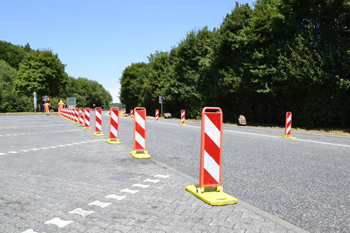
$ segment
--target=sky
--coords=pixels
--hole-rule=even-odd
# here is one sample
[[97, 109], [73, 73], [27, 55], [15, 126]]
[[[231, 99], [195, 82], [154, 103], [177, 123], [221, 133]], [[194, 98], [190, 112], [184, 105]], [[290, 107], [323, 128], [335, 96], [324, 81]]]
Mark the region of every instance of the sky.
[[[94, 0], [62, 0], [58, 1], [54, 0], [13, 0], [2, 2], [0, 17], [0, 40], [10, 42], [15, 45], [24, 45], [28, 42], [32, 49], [51, 49], [66, 66], [65, 70], [68, 75], [75, 78], [81, 77], [96, 81], [103, 85], [111, 94], [115, 103], [119, 102], [120, 78], [124, 69], [133, 63], [142, 62], [148, 62], [147, 57], [157, 51], [170, 51], [172, 47], [176, 46], [185, 38], [187, 33], [194, 29], [200, 29], [206, 26], [211, 30], [215, 27], [219, 28], [225, 16], [234, 9], [237, 1], [221, 0], [186, 0], [179, 0], [175, 1], [167, 0], [128, 0], [104, 0], [100, 1]], [[248, 3], [251, 7], [255, 1], [245, 0], [239, 0], [239, 4]]]

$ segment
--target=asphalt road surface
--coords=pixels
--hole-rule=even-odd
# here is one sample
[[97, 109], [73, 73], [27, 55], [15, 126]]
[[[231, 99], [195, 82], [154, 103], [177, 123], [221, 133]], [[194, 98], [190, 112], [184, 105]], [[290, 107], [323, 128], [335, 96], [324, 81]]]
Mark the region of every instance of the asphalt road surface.
[[[284, 135], [284, 131], [258, 128], [224, 125], [223, 137], [222, 184], [225, 192], [237, 198], [310, 232], [350, 232], [350, 137], [298, 132], [292, 132], [292, 136], [298, 138], [294, 140], [277, 138]], [[201, 133], [200, 122], [186, 122], [187, 126], [179, 126], [179, 120], [160, 120], [160, 123], [155, 123], [153, 118], [147, 118], [147, 150], [152, 158], [195, 178], [199, 178], [200, 152], [200, 137]], [[119, 139], [126, 147], [133, 148], [133, 120], [120, 118]], [[103, 132], [108, 136], [109, 116], [105, 111], [103, 117]], [[95, 119], [93, 113], [91, 119]]]

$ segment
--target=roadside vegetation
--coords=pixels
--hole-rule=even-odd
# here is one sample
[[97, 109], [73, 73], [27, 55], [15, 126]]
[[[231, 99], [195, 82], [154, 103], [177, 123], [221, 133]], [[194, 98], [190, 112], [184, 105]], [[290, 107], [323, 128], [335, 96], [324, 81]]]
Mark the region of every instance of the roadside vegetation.
[[36, 90], [38, 103], [47, 94], [51, 100], [52, 106], [57, 106], [61, 98], [65, 104], [68, 97], [76, 97], [77, 107], [93, 107], [93, 104], [103, 108], [109, 108], [109, 104], [112, 100], [110, 93], [104, 89], [102, 85], [95, 81], [84, 78], [74, 78], [67, 75], [65, 71], [65, 65], [59, 60], [58, 55], [49, 50], [32, 50], [28, 43], [24, 46], [14, 45], [8, 42], [0, 41], [0, 112], [34, 112], [33, 101], [33, 94]]
[[137, 106], [145, 106], [149, 115], [154, 115], [154, 109], [159, 108], [158, 95], [165, 96], [164, 112], [170, 112], [175, 117], [179, 118], [181, 109], [186, 109], [186, 118], [196, 119], [200, 116], [202, 108], [206, 106], [217, 106], [223, 109], [225, 122], [237, 122], [238, 115], [244, 115], [248, 122], [253, 122], [257, 124], [284, 125], [286, 111], [293, 111], [293, 126], [307, 129], [320, 127], [325, 128], [345, 128], [350, 126], [350, 2], [341, 0], [322, 1], [280, 0], [258, 0], [252, 7], [247, 4], [238, 4], [224, 19], [220, 27], [210, 30], [206, 27], [188, 32], [183, 40], [166, 52], [157, 51], [150, 55], [147, 63], [133, 63], [124, 69], [120, 82], [121, 86], [120, 100], [126, 105], [128, 110]]

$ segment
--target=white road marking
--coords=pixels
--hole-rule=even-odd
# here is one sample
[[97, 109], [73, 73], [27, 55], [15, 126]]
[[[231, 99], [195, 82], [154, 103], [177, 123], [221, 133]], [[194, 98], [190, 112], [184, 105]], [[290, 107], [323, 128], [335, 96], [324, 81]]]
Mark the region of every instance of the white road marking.
[[74, 210], [73, 210], [67, 213], [76, 214], [78, 214], [84, 217], [85, 217], [95, 212], [96, 211], [87, 211], [80, 209], [82, 208], [78, 208]]
[[146, 188], [150, 186], [151, 185], [149, 185], [135, 184], [131, 186], [137, 187]]
[[170, 176], [168, 175], [164, 175], [158, 174], [153, 177], [167, 178]]
[[[34, 127], [38, 127], [39, 125], [30, 125], [32, 126], [21, 126], [5, 127], [0, 127], [0, 129], [4, 129], [15, 128], [25, 128]], [[40, 125], [40, 126], [40, 127], [45, 126], [49, 126], [51, 127], [61, 125], [67, 125], [67, 126], [70, 124], [51, 124], [49, 125]]]
[[113, 203], [109, 203], [101, 202], [97, 200], [97, 201], [92, 202], [87, 205], [92, 205], [101, 206], [99, 207], [104, 208], [112, 204]]
[[120, 191], [121, 192], [125, 192], [129, 193], [134, 194], [138, 192], [139, 192], [139, 190], [135, 190], [127, 189], [127, 188]]
[[112, 194], [107, 196], [104, 198], [109, 198], [119, 200], [121, 200], [127, 197], [125, 196], [118, 196], [114, 194]]
[[12, 134], [8, 134], [0, 135], [1, 136], [12, 136], [25, 135], [44, 134], [59, 133], [69, 132], [76, 131], [82, 131], [79, 129], [73, 129], [75, 130], [70, 130], [54, 131], [49, 131], [34, 133], [26, 133]]
[[[293, 139], [293, 141], [297, 141], [306, 142], [322, 144], [336, 146], [346, 147], [350, 147], [350, 145], [341, 144], [333, 143], [324, 142], [318, 141], [309, 140], [299, 139]], [[228, 132], [235, 133], [246, 134], [250, 135], [259, 136], [275, 138], [276, 138], [277, 140], [278, 136], [276, 136], [261, 134], [255, 133], [245, 132], [230, 130], [224, 130], [223, 133]], [[176, 125], [177, 127], [177, 124], [170, 123], [158, 122], [164, 124]], [[194, 126], [188, 125], [188, 127], [199, 128], [199, 129], [202, 127], [196, 126]], [[328, 136], [328, 135], [317, 134], [317, 135]], [[309, 134], [313, 134], [311, 133], [309, 133], [305, 132], [305, 133]], [[331, 134], [330, 136], [332, 136]]]
[[147, 179], [143, 181], [145, 182], [149, 182], [156, 183], [160, 181], [161, 180], [157, 180]]
[[43, 224], [52, 224], [56, 225], [60, 228], [62, 228], [70, 224], [71, 223], [75, 222], [73, 221], [68, 221], [62, 220], [59, 218], [55, 218], [53, 219], [48, 221]]
[[87, 141], [74, 143], [69, 144], [53, 146], [44, 147], [38, 148], [34, 148], [26, 150], [12, 151], [10, 151], [6, 153], [0, 153], [0, 155], [11, 154], [15, 154], [21, 152], [36, 151], [40, 150], [44, 150], [52, 148], [63, 147], [75, 145], [77, 145], [90, 142], [104, 141], [104, 139], [99, 139], [91, 141], [85, 142]]
[[28, 229], [28, 230], [21, 232], [24, 233], [39, 233], [37, 232], [36, 232], [32, 229]]

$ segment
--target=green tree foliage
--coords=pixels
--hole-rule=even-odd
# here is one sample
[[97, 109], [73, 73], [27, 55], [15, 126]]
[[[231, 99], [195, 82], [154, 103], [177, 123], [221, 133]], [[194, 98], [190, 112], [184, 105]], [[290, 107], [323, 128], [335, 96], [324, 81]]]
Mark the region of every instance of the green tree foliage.
[[109, 104], [112, 100], [112, 96], [98, 82], [82, 78], [75, 79], [67, 75], [64, 70], [64, 66], [59, 59], [57, 54], [53, 54], [52, 51], [41, 51], [39, 50], [33, 51], [28, 43], [24, 46], [17, 46], [7, 42], [0, 41], [0, 112], [14, 112], [33, 111], [33, 93], [35, 90], [38, 94], [38, 102], [45, 94], [50, 97], [52, 106], [56, 106], [61, 98], [65, 103], [66, 97], [76, 97], [77, 101], [77, 107], [93, 107], [94, 103], [97, 107], [109, 108]]
[[251, 122], [284, 124], [285, 111], [293, 111], [293, 125], [310, 127], [325, 126], [331, 127], [350, 126], [350, 102], [350, 3], [340, 0], [317, 0], [313, 1], [291, 0], [258, 0], [252, 9], [248, 4], [241, 5], [237, 4], [233, 11], [225, 17], [219, 29], [210, 31], [206, 28], [189, 32], [183, 40], [168, 53], [160, 52], [151, 55], [147, 64], [135, 63], [125, 69], [121, 79], [121, 100], [129, 106], [141, 105], [149, 108], [149, 114], [153, 114], [155, 108], [159, 108], [158, 95], [165, 95], [165, 111], [172, 112], [174, 116], [179, 116], [181, 109], [186, 109], [187, 116], [198, 117], [203, 106], [220, 106], [224, 112], [224, 120], [234, 122], [241, 113]]
[[49, 95], [50, 96], [55, 96], [60, 95], [61, 90], [66, 85], [67, 79], [67, 75], [64, 70], [65, 66], [60, 61], [57, 54], [53, 54], [53, 52], [49, 50], [40, 51], [39, 49], [28, 54], [20, 65], [18, 73], [18, 78], [15, 83], [15, 88], [18, 93], [22, 93], [26, 95], [29, 95], [35, 91], [37, 92], [39, 96]]
[[5, 41], [0, 41], [0, 59], [4, 60], [5, 61], [12, 67], [18, 70], [20, 64], [24, 58], [26, 54], [26, 52], [30, 52], [31, 50], [28, 42], [25, 48], [24, 48], [21, 46], [17, 46]]
[[81, 78], [75, 79], [72, 77], [68, 77], [66, 88], [62, 97], [64, 100], [68, 97], [76, 97], [77, 107], [93, 107], [94, 103], [96, 107], [109, 108], [109, 104], [112, 100], [112, 97], [109, 92], [104, 89], [102, 85], [95, 81], [86, 79], [87, 78]]
[[33, 111], [33, 96], [28, 97], [24, 95], [20, 95], [14, 92], [14, 82], [16, 79], [17, 71], [13, 68], [6, 62], [4, 60], [0, 60], [0, 112], [18, 112]]

